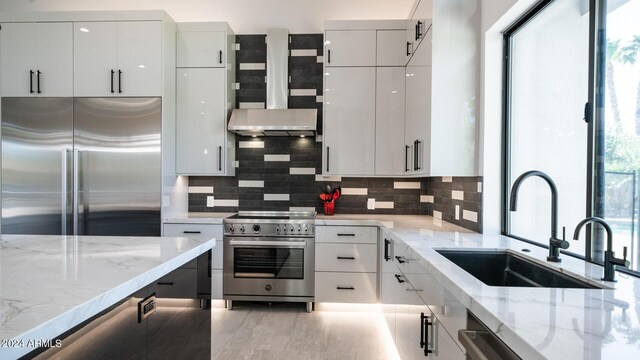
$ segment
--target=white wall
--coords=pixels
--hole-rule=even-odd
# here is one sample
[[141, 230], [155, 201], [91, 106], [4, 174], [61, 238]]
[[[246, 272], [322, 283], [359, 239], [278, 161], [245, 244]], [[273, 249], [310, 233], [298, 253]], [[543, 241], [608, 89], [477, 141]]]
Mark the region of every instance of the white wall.
[[535, 0], [482, 0], [481, 42], [480, 119], [479, 144], [479, 175], [483, 176], [483, 232], [490, 234], [500, 234], [501, 226], [501, 165], [502, 101], [503, 31], [537, 1]]
[[0, 4], [0, 11], [74, 11], [97, 10], [165, 10], [176, 22], [199, 21], [228, 21], [235, 32], [239, 34], [264, 34], [269, 27], [287, 27], [291, 33], [319, 33], [323, 31], [323, 20], [394, 19], [406, 19], [415, 0], [2, 0]]

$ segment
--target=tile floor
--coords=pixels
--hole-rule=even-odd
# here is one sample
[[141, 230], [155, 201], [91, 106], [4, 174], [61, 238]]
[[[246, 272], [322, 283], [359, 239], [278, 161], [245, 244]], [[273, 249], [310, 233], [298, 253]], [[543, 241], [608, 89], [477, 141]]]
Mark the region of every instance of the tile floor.
[[224, 308], [222, 304], [216, 304], [212, 309], [212, 359], [219, 360], [244, 359], [259, 360], [282, 359], [293, 360], [348, 359], [387, 360], [399, 358], [383, 317], [376, 305], [321, 304], [311, 313], [305, 312], [305, 304], [285, 303], [248, 303], [234, 302], [234, 309], [230, 311]]

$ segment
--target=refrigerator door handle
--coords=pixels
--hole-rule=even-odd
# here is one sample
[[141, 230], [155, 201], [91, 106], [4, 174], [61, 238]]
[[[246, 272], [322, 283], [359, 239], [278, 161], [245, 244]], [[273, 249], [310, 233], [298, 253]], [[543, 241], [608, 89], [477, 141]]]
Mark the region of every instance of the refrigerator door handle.
[[73, 235], [79, 235], [79, 200], [79, 175], [80, 171], [79, 162], [80, 151], [78, 149], [74, 149], [73, 152], [73, 207]]
[[68, 180], [68, 156], [71, 150], [69, 149], [63, 149], [62, 152], [61, 170], [62, 190], [61, 194], [62, 200], [61, 210], [62, 218], [62, 223], [61, 230], [63, 236], [68, 234], [67, 226], [68, 206], [68, 197], [69, 193]]

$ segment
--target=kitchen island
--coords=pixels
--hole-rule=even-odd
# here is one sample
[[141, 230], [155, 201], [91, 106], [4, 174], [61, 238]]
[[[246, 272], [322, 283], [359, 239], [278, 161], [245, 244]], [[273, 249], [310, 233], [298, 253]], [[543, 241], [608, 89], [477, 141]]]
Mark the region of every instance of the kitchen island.
[[206, 241], [187, 238], [149, 237], [69, 236], [3, 235], [0, 240], [0, 359], [12, 359], [26, 355], [39, 347], [54, 348], [60, 344], [53, 340], [70, 331], [74, 331], [89, 320], [119, 304], [150, 284], [212, 249], [215, 244], [215, 238]]

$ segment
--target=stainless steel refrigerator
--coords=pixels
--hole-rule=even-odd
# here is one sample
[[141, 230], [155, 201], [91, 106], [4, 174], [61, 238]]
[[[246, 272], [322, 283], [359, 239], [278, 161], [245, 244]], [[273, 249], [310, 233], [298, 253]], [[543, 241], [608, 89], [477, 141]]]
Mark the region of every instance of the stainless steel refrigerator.
[[2, 98], [1, 116], [2, 158], [2, 234], [48, 234], [138, 236], [159, 236], [161, 232], [160, 206], [161, 198], [161, 98]]

